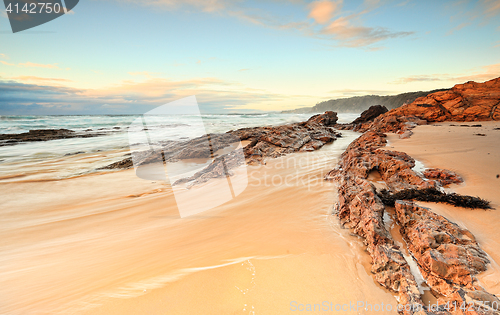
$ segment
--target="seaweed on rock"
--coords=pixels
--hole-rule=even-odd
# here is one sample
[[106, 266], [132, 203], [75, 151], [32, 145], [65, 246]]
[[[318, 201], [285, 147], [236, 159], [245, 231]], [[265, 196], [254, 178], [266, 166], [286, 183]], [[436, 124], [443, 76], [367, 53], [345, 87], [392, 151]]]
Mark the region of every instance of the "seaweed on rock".
[[385, 205], [394, 207], [396, 200], [413, 200], [429, 202], [436, 202], [447, 203], [457, 207], [487, 209], [491, 209], [490, 202], [479, 197], [475, 197], [453, 193], [446, 193], [434, 188], [425, 188], [423, 189], [407, 189], [392, 193], [385, 189], [377, 192], [378, 197], [380, 198]]

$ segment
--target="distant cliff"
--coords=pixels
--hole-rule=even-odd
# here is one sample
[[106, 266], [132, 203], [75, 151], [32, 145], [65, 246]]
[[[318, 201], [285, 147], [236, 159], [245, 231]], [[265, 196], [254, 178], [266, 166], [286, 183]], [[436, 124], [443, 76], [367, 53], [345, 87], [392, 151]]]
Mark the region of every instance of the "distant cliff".
[[413, 92], [409, 92], [396, 95], [388, 96], [369, 95], [346, 98], [328, 100], [328, 101], [321, 102], [312, 107], [300, 108], [293, 110], [282, 111], [285, 113], [322, 113], [326, 111], [334, 111], [340, 113], [357, 113], [366, 110], [373, 105], [382, 105], [390, 109], [396, 108], [413, 102], [420, 97], [424, 97], [431, 93], [448, 90], [449, 89], [437, 89], [439, 90]]

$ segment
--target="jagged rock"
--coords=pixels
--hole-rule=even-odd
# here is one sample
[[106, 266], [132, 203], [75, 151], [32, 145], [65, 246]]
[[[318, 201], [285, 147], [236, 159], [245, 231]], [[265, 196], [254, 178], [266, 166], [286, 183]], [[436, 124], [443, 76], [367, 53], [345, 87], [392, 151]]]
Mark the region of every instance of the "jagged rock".
[[[439, 192], [440, 181], [426, 180], [412, 169], [415, 165], [415, 160], [405, 153], [382, 149], [386, 145], [385, 134], [370, 129], [351, 143], [341, 157], [337, 167], [326, 175], [325, 179], [336, 179], [339, 183], [338, 188], [339, 200], [334, 210], [342, 225], [362, 237], [372, 260], [372, 272], [376, 281], [385, 287], [399, 293], [399, 303], [415, 305], [421, 311], [403, 310], [403, 314], [451, 314], [441, 304], [438, 310], [428, 310], [421, 299], [417, 284], [407, 262], [384, 225], [383, 218], [385, 207], [374, 186], [367, 179], [371, 172], [377, 171], [390, 190], [393, 196], [411, 191], [421, 192], [430, 191]], [[472, 234], [466, 232], [444, 218], [426, 212], [419, 216], [397, 214], [402, 225], [415, 227], [414, 230], [407, 229], [408, 234], [407, 243], [423, 244], [427, 241], [432, 251], [422, 253], [420, 261], [417, 257], [417, 262], [429, 267], [421, 273], [431, 286], [447, 297], [439, 301], [443, 304], [452, 301], [459, 302], [466, 301], [455, 297], [458, 288], [465, 290], [464, 296], [471, 298], [470, 292], [480, 288], [473, 276], [486, 268], [487, 258], [474, 240]], [[450, 281], [457, 281], [458, 287], [446, 287]], [[433, 231], [436, 233], [428, 236], [425, 231]], [[445, 228], [449, 235], [441, 231], [441, 227]], [[493, 296], [484, 291], [484, 296]], [[430, 241], [432, 235], [436, 240]]]
[[325, 179], [331, 179], [336, 173], [338, 169], [346, 170], [363, 178], [367, 178], [369, 173], [373, 170], [377, 170], [390, 189], [396, 191], [413, 188], [417, 188], [421, 189], [435, 187], [437, 182], [431, 181], [426, 181], [411, 169], [415, 166], [415, 160], [405, 153], [380, 149], [386, 144], [385, 135], [374, 131], [368, 131], [348, 146], [346, 150], [342, 155], [339, 163], [336, 169], [326, 175]]
[[[375, 187], [366, 179], [371, 171], [376, 168], [388, 178], [396, 178], [398, 174], [398, 168], [412, 168], [415, 162], [408, 156], [379, 149], [386, 144], [385, 135], [371, 131], [366, 133], [351, 143], [342, 155], [339, 164], [336, 169], [327, 174], [328, 179], [336, 178], [339, 182], [339, 201], [335, 208], [335, 212], [339, 218], [342, 225], [362, 237], [372, 260], [372, 272], [376, 281], [385, 287], [399, 293], [400, 303], [415, 305], [425, 309], [419, 293], [418, 286], [402, 253], [393, 240], [390, 234], [385, 227], [383, 220], [385, 207], [376, 193]], [[418, 312], [404, 310], [404, 314], [417, 314]]]
[[334, 126], [338, 120], [337, 113], [332, 111], [327, 111], [323, 114], [318, 114], [311, 117], [307, 122], [308, 124], [315, 123], [326, 126]]
[[[427, 208], [419, 206], [412, 202], [397, 201], [395, 206], [397, 220], [400, 226], [400, 231], [405, 240], [409, 250], [416, 261], [422, 274], [431, 288], [441, 295], [448, 297], [448, 301], [455, 301], [458, 305], [465, 302], [468, 306], [471, 301], [479, 302], [486, 300], [500, 302], [497, 297], [484, 291], [477, 280], [476, 275], [481, 272], [485, 271], [489, 261], [485, 252], [480, 248], [473, 235], [468, 230], [461, 228], [456, 224], [451, 222], [442, 216], [436, 214]], [[476, 310], [477, 314], [482, 314], [480, 310]]]
[[455, 85], [452, 89], [433, 93], [426, 96], [418, 98], [413, 102], [391, 110], [375, 118], [373, 122], [353, 124], [336, 125], [336, 128], [342, 130], [351, 130], [364, 132], [368, 130], [372, 130], [382, 132], [392, 132], [402, 134], [404, 139], [412, 135], [407, 132], [417, 125], [426, 124], [430, 122], [455, 121], [477, 121], [500, 120], [500, 77], [483, 83], [469, 82], [462, 84]]
[[388, 112], [388, 110], [385, 106], [379, 105], [374, 105], [369, 108], [361, 113], [360, 117], [356, 118], [352, 123], [353, 124], [365, 123], [373, 120], [377, 117], [384, 113]]
[[425, 178], [434, 180], [439, 182], [442, 186], [446, 186], [452, 184], [452, 183], [457, 184], [462, 183], [463, 179], [457, 174], [456, 173], [449, 170], [447, 170], [436, 168], [432, 168], [424, 171], [423, 174]]
[[265, 158], [276, 158], [294, 152], [306, 152], [320, 149], [322, 146], [335, 140], [340, 134], [330, 126], [335, 124], [338, 116], [333, 111], [322, 114], [315, 115], [305, 122], [289, 124], [280, 126], [245, 128], [221, 134], [210, 134], [186, 141], [165, 141], [155, 144], [157, 148], [133, 153], [133, 157], [120, 162], [114, 163], [102, 169], [111, 169], [128, 168], [134, 165], [138, 166], [158, 162], [175, 162], [180, 160], [196, 158], [214, 158], [213, 162], [205, 168], [188, 178], [178, 180], [172, 184], [175, 185], [190, 182], [190, 185], [204, 183], [210, 179], [226, 176], [230, 170], [239, 166], [246, 162], [236, 156], [233, 151], [218, 157], [216, 151], [229, 147], [241, 140], [251, 141], [242, 149], [247, 164], [256, 164], [265, 163]]

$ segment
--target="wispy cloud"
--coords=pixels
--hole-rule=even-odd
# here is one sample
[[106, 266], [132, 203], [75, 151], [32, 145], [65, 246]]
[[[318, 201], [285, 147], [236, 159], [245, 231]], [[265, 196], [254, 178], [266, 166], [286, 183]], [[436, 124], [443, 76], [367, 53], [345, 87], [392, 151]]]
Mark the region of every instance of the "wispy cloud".
[[460, 83], [468, 81], [475, 81], [480, 82], [490, 80], [495, 78], [500, 77], [500, 64], [494, 64], [492, 65], [488, 65], [474, 70], [470, 72], [473, 74], [441, 74], [419, 75], [414, 75], [400, 78], [390, 83], [395, 84], [405, 84], [417, 82], [447, 81], [450, 82]]
[[0, 60], [0, 63], [4, 65], [11, 66], [15, 66], [15, 64], [12, 64], [2, 60]]
[[60, 78], [49, 78], [33, 76], [19, 76], [17, 77], [11, 78], [18, 81], [23, 81], [42, 82], [72, 82], [72, 80]]
[[[9, 66], [23, 67], [34, 68], [38, 68], [57, 69], [61, 69], [56, 65], [58, 64], [41, 64], [30, 62], [29, 61], [24, 63], [15, 64], [0, 60], [0, 63]], [[4, 57], [4, 59], [8, 59], [6, 55], [2, 54], [0, 54], [0, 57]]]
[[394, 32], [382, 27], [367, 27], [352, 24], [352, 20], [358, 15], [350, 15], [352, 16], [341, 17], [335, 20], [321, 31], [323, 34], [330, 35], [341, 43], [342, 46], [353, 47], [364, 47], [387, 39], [403, 37], [413, 34], [413, 32]]
[[363, 25], [362, 16], [366, 15], [381, 6], [385, 2], [378, 0], [364, 0], [360, 12], [342, 12], [343, 0], [332, 1], [328, 0], [320, 0], [309, 3], [299, 0], [273, 0], [278, 2], [300, 6], [308, 13], [301, 19], [266, 11], [257, 7], [253, 7], [242, 1], [218, 0], [205, 1], [201, 0], [154, 0], [148, 1], [140, 0], [114, 0], [124, 2], [130, 2], [145, 6], [159, 7], [168, 10], [196, 10], [214, 14], [231, 16], [244, 21], [261, 26], [281, 30], [294, 30], [305, 36], [310, 36], [335, 42], [335, 46], [350, 47], [366, 47], [385, 40], [406, 37], [414, 33], [410, 31], [393, 31], [383, 27]]
[[54, 69], [58, 69], [60, 68], [56, 65], [58, 64], [39, 64], [30, 62], [27, 62], [23, 63], [19, 63], [19, 66], [26, 67], [44, 68]]
[[243, 68], [245, 69], [239, 69], [238, 72], [241, 72], [248, 71], [251, 69], [247, 68]]
[[500, 1], [498, 0], [480, 0], [480, 5], [484, 8], [484, 12], [486, 16], [491, 17], [495, 16], [499, 14], [500, 14]]
[[448, 31], [447, 35], [451, 35], [456, 31], [460, 30], [468, 26], [478, 25], [482, 26], [489, 23], [492, 19], [500, 14], [500, 0], [481, 0], [477, 1], [463, 0], [455, 1], [448, 5], [448, 9], [451, 11], [455, 11], [456, 14], [450, 16], [450, 23], [460, 23], [458, 24]]
[[466, 22], [462, 23], [458, 25], [452, 29], [447, 33], [447, 35], [451, 35], [455, 32], [460, 30], [467, 26], [471, 25], [471, 22]]

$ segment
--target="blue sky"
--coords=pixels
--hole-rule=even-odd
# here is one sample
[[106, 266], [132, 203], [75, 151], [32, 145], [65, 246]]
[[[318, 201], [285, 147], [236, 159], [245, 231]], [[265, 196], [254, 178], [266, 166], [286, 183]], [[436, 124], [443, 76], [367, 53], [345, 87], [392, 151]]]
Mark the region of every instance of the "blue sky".
[[195, 0], [81, 0], [72, 13], [30, 30], [13, 34], [3, 7], [0, 16], [0, 114], [117, 114], [142, 113], [154, 107], [187, 96], [196, 95], [199, 103], [219, 111], [266, 110], [281, 110], [313, 105], [327, 99], [369, 94], [386, 95], [448, 87], [471, 80], [482, 82], [500, 76], [500, 0], [458, 1], [375, 0], [355, 1], [312, 1], [290, 0], [257, 1]]

